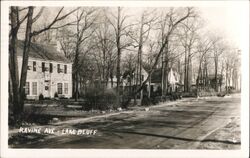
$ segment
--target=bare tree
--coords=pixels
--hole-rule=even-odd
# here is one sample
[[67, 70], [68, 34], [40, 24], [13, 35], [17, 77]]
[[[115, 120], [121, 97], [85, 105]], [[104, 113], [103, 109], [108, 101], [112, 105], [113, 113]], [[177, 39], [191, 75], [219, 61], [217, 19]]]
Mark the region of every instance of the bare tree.
[[149, 78], [156, 67], [157, 63], [158, 64], [160, 57], [164, 51], [168, 42], [169, 42], [169, 38], [172, 34], [175, 29], [181, 24], [181, 22], [185, 21], [187, 19], [195, 16], [195, 12], [194, 12], [193, 8], [185, 8], [185, 12], [184, 15], [181, 15], [176, 12], [172, 9], [167, 15], [169, 22], [168, 27], [169, 25], [168, 30], [164, 30], [164, 33], [162, 35], [163, 39], [161, 43], [160, 50], [159, 50], [157, 55], [156, 56], [153, 64], [149, 72], [149, 75], [144, 82], [143, 82], [141, 87], [137, 89], [136, 93], [140, 92], [145, 84], [148, 82]]
[[225, 78], [226, 86], [225, 84], [226, 92], [227, 93], [229, 93], [231, 88], [236, 88], [235, 85], [238, 84], [238, 80], [240, 76], [239, 70], [240, 66], [240, 50], [233, 48], [228, 46], [227, 48], [226, 46], [225, 53], [223, 55], [225, 63]]
[[[193, 8], [186, 8], [187, 12], [186, 16], [180, 17], [183, 16], [178, 13], [178, 9], [170, 8], [170, 11], [162, 14], [160, 23], [160, 42], [161, 48], [163, 48], [161, 55], [162, 57], [162, 96], [165, 96], [167, 91], [168, 72], [170, 53], [170, 44], [171, 38], [173, 38], [174, 31], [179, 28], [177, 27], [181, 25], [182, 25], [185, 20], [190, 18], [191, 17], [195, 18], [194, 17], [196, 16], [194, 12]], [[181, 10], [183, 9], [178, 8]]]
[[117, 53], [116, 71], [117, 85], [116, 89], [117, 93], [117, 106], [120, 107], [120, 103], [121, 103], [120, 99], [120, 95], [121, 77], [120, 67], [121, 61], [121, 54], [123, 50], [130, 46], [131, 46], [131, 41], [126, 38], [127, 35], [128, 37], [128, 31], [131, 27], [134, 24], [126, 24], [126, 20], [127, 20], [129, 16], [127, 15], [123, 15], [123, 11], [122, 13], [123, 8], [119, 7], [117, 9], [117, 15], [111, 14], [114, 19], [114, 21], [113, 22], [111, 18], [108, 18], [109, 22], [112, 26], [114, 30]]
[[106, 86], [107, 86], [111, 72], [111, 62], [113, 62], [113, 61], [112, 57], [114, 53], [115, 43], [114, 35], [112, 34], [111, 27], [110, 23], [108, 22], [107, 11], [105, 7], [102, 11], [102, 15], [100, 18], [100, 22], [95, 31], [95, 39], [96, 39], [95, 43], [97, 47], [97, 56], [99, 56], [98, 62], [101, 62], [98, 64], [102, 66], [101, 70], [103, 72], [99, 75], [101, 75], [101, 80], [104, 81]]
[[[136, 83], [135, 87], [137, 87], [139, 82], [139, 86], [142, 86], [142, 81], [143, 83], [142, 76], [142, 70], [143, 64], [142, 66], [143, 61], [142, 57], [143, 53], [143, 47], [146, 42], [147, 41], [150, 34], [150, 31], [154, 25], [157, 18], [154, 10], [153, 10], [149, 12], [145, 11], [143, 11], [138, 24], [138, 31], [137, 30], [133, 32], [138, 32], [138, 33], [139, 34], [133, 33], [133, 35], [129, 34], [128, 35], [133, 39], [135, 43], [134, 47], [138, 47], [137, 53], [138, 52], [137, 58], [136, 73]], [[141, 91], [140, 96], [140, 105], [142, 104], [143, 96], [143, 91]], [[137, 98], [136, 94], [135, 96], [135, 100]]]
[[204, 70], [206, 69], [206, 55], [207, 55], [210, 50], [211, 52], [212, 44], [211, 40], [207, 38], [208, 39], [201, 39], [200, 37], [199, 42], [197, 46], [198, 47], [197, 50], [199, 54], [198, 61], [198, 72], [197, 76], [196, 83], [197, 97], [199, 94], [199, 90], [201, 79], [202, 81], [205, 77], [202, 74], [202, 63], [205, 63], [204, 66]]
[[135, 80], [136, 63], [137, 64], [136, 56], [133, 52], [129, 52], [125, 57], [122, 62], [123, 63], [122, 66], [124, 70], [123, 77], [124, 80], [125, 78], [128, 82], [129, 90], [128, 92], [131, 96], [132, 92], [132, 84], [136, 84], [132, 82]]
[[[146, 54], [147, 56], [146, 64], [150, 67], [152, 66], [157, 52], [155, 51], [157, 51], [159, 46], [156, 41], [149, 40], [148, 42], [149, 50], [148, 48], [148, 53]], [[148, 78], [149, 86], [148, 97], [151, 98], [151, 80], [152, 74], [153, 72], [149, 74], [149, 80]]]
[[19, 75], [18, 70], [17, 51], [17, 43], [18, 41], [17, 36], [20, 26], [23, 22], [28, 16], [28, 12], [22, 19], [23, 20], [20, 19], [19, 14], [20, 10], [19, 7], [14, 7], [13, 5], [10, 9], [10, 21], [11, 23], [9, 48], [9, 67], [12, 84], [13, 100], [13, 111], [15, 119], [16, 120], [20, 119], [21, 115], [19, 114], [21, 113], [23, 108], [21, 104], [20, 103], [20, 99], [21, 99], [19, 91]]
[[195, 46], [197, 42], [198, 38], [198, 30], [200, 29], [200, 25], [197, 21], [199, 20], [196, 18], [190, 20], [189, 19], [185, 21], [180, 29], [179, 37], [181, 42], [181, 44], [184, 49], [184, 92], [189, 92], [192, 80], [192, 69], [191, 65], [192, 61], [192, 57], [194, 56], [197, 51], [194, 49], [196, 48]]
[[76, 102], [79, 96], [79, 67], [79, 60], [80, 52], [81, 52], [80, 48], [82, 44], [83, 43], [93, 35], [95, 28], [93, 27], [95, 22], [97, 18], [97, 15], [93, 14], [96, 12], [96, 9], [90, 8], [88, 9], [84, 8], [83, 10], [83, 8], [77, 11], [76, 19], [76, 22], [75, 27], [76, 25], [76, 30], [75, 39], [76, 37], [75, 44], [75, 52], [73, 62], [73, 71], [72, 75], [73, 81], [73, 91], [75, 100]]
[[212, 41], [213, 45], [213, 51], [214, 67], [215, 70], [214, 71], [215, 78], [214, 76], [215, 82], [215, 91], [218, 92], [218, 71], [219, 59], [222, 54], [224, 51], [226, 46], [225, 45], [223, 42], [221, 37], [214, 37]]
[[59, 30], [59, 36], [58, 34], [59, 38], [58, 39], [60, 46], [61, 49], [64, 54], [65, 57], [71, 61], [73, 61], [74, 57], [75, 47], [75, 36], [74, 32], [72, 32], [69, 28], [65, 27]]

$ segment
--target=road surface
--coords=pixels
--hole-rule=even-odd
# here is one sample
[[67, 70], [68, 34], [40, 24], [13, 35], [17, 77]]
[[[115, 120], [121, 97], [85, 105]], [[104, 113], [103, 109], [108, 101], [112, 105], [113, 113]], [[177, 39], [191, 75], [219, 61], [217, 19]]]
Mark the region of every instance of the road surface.
[[[73, 148], [118, 149], [240, 149], [241, 142], [240, 139], [240, 94], [235, 94], [228, 97], [214, 97], [182, 100], [171, 104], [163, 103], [161, 105], [150, 107], [148, 111], [142, 108], [128, 112], [125, 112], [118, 115], [112, 115], [104, 117], [100, 117], [86, 121], [61, 122], [61, 123], [49, 126], [56, 129], [58, 132], [54, 134], [26, 134], [17, 142], [10, 144], [10, 147], [17, 148]], [[97, 130], [95, 135], [87, 135], [65, 134], [59, 133], [64, 129], [84, 129]]]

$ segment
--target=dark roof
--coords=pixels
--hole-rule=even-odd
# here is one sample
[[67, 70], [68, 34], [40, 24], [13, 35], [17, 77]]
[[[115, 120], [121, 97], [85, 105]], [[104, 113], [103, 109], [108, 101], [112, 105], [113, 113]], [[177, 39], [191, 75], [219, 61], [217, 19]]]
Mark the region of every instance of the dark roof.
[[162, 70], [163, 69], [159, 68], [155, 70], [154, 70], [151, 76], [151, 82], [154, 83], [161, 83], [162, 79]]
[[[161, 83], [162, 79], [162, 68], [157, 68], [159, 69], [155, 69], [152, 74], [151, 77], [151, 82], [154, 83]], [[174, 70], [176, 69], [172, 68], [173, 71], [176, 71]], [[170, 71], [170, 68], [167, 70]]]
[[[54, 47], [49, 45], [45, 45], [34, 43], [31, 42], [30, 46], [29, 57], [31, 57], [46, 60], [58, 61], [63, 62], [70, 63], [70, 61], [59, 52]], [[20, 41], [20, 39], [17, 43], [17, 54], [18, 56], [22, 56], [23, 55], [23, 51], [24, 41]]]

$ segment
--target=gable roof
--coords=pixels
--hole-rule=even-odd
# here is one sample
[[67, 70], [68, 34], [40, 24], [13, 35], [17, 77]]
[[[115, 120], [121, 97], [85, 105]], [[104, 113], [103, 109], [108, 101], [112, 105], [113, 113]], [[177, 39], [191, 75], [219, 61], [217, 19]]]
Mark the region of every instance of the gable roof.
[[[70, 61], [59, 52], [52, 46], [48, 45], [45, 45], [34, 43], [31, 42], [30, 46], [29, 57], [31, 57], [46, 60], [58, 61], [68, 63], [70, 63]], [[19, 40], [17, 43], [17, 54], [18, 56], [22, 56], [23, 55], [23, 51], [24, 41]]]
[[[153, 71], [153, 72], [151, 76], [151, 83], [161, 83], [162, 79], [162, 69], [160, 68], [156, 69]], [[168, 71], [172, 70], [170, 68], [169, 67]], [[173, 68], [172, 69], [175, 73], [175, 69]]]

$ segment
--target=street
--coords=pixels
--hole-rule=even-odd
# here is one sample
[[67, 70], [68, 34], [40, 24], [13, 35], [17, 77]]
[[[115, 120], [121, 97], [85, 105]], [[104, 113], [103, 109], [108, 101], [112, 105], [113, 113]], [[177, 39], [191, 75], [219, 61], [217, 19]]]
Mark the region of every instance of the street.
[[190, 98], [180, 100], [171, 104], [163, 103], [157, 106], [149, 107], [149, 111], [144, 108], [140, 108], [127, 112], [123, 112], [118, 115], [113, 115], [91, 119], [87, 121], [77, 121], [71, 120], [49, 126], [58, 129], [90, 129], [97, 130], [96, 135], [80, 135], [58, 134], [34, 136], [33, 138], [30, 134], [29, 141], [25, 141], [10, 145], [10, 147], [17, 148], [75, 148], [82, 149], [86, 148], [105, 149], [240, 149], [241, 142], [240, 121], [240, 94], [236, 94], [224, 97]]

